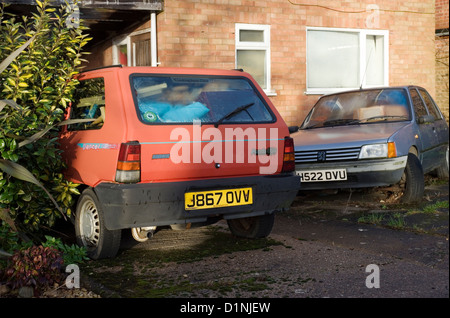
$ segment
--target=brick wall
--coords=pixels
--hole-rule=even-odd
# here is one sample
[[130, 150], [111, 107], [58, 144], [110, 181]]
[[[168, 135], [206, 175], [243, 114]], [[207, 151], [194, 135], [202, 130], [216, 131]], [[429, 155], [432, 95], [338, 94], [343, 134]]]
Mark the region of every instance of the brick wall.
[[449, 0], [436, 0], [435, 4], [436, 6], [436, 30], [447, 29], [447, 36], [441, 36], [437, 33], [436, 40], [436, 95], [435, 100], [443, 112], [448, 122], [449, 118], [449, 38], [448, 34], [449, 22]]
[[[364, 1], [348, 0], [254, 0], [165, 0], [164, 12], [157, 15], [158, 59], [160, 66], [171, 67], [201, 67], [225, 69], [235, 69], [235, 23], [265, 24], [271, 26], [271, 79], [276, 95], [270, 97], [288, 125], [299, 124], [320, 95], [306, 95], [306, 27], [325, 27], [366, 29], [368, 20], [376, 12], [367, 10], [368, 6], [375, 3], [380, 10], [376, 23], [372, 22], [372, 29], [389, 30], [389, 85], [418, 84], [424, 86], [434, 97], [436, 92], [435, 83], [435, 30], [434, 9], [435, 1], [368, 0]], [[108, 64], [103, 57], [92, 54], [90, 66], [99, 64], [108, 65], [112, 63], [112, 58]], [[103, 49], [111, 56], [110, 45], [105, 44]], [[148, 22], [139, 28], [150, 26]]]
[[435, 0], [436, 14], [436, 29], [440, 29], [449, 28], [449, 0]]
[[449, 117], [449, 36], [439, 37], [437, 35], [436, 40], [436, 93], [435, 100], [438, 105], [445, 116], [448, 123]]
[[92, 69], [104, 66], [108, 66], [113, 64], [112, 51], [112, 41], [106, 41], [96, 45], [94, 50], [90, 52], [91, 54], [87, 56], [88, 64], [85, 65], [85, 69], [88, 70], [88, 69]]
[[[435, 96], [435, 77], [434, 14], [423, 13], [434, 13], [434, 1], [422, 1], [406, 2], [397, 0], [357, 1], [346, 0], [336, 1], [290, 0], [261, 1], [239, 0], [166, 0], [164, 12], [158, 15], [158, 59], [162, 66], [207, 67], [226, 69], [235, 68], [235, 23], [269, 24], [271, 28], [271, 60], [272, 86], [276, 93], [271, 99], [289, 125], [301, 122], [319, 96], [305, 94], [306, 86], [306, 26], [365, 29], [368, 17], [374, 11], [366, 11], [367, 5], [374, 3], [382, 10], [379, 14], [379, 25], [375, 29], [389, 30], [389, 54], [390, 64], [389, 71], [390, 85], [418, 84], [423, 86]], [[331, 10], [316, 6], [295, 5], [291, 3], [316, 4], [339, 10], [360, 13], [348, 13]], [[409, 13], [405, 11], [413, 11], [422, 13]]]

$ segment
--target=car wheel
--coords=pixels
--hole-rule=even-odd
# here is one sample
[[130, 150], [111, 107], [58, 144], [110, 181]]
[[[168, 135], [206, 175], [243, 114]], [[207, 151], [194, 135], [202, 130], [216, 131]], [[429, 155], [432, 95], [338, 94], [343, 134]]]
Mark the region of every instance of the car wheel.
[[449, 146], [447, 146], [445, 157], [445, 158], [440, 167], [436, 169], [437, 175], [438, 178], [443, 179], [449, 179]]
[[237, 219], [233, 219], [227, 220], [228, 226], [232, 234], [239, 237], [250, 238], [262, 238], [267, 237], [270, 233], [272, 229], [274, 222], [274, 213], [266, 215], [251, 217]]
[[403, 191], [403, 195], [401, 199], [403, 203], [413, 203], [422, 200], [424, 192], [424, 177], [423, 170], [421, 164], [419, 160], [415, 155], [410, 153], [408, 156], [406, 167], [404, 173], [400, 182], [400, 186], [402, 187]]
[[75, 232], [78, 245], [86, 247], [88, 256], [92, 259], [110, 258], [115, 257], [120, 246], [121, 234], [121, 230], [108, 230], [105, 226], [103, 211], [97, 197], [92, 189], [88, 188], [82, 192], [77, 205], [75, 220]]

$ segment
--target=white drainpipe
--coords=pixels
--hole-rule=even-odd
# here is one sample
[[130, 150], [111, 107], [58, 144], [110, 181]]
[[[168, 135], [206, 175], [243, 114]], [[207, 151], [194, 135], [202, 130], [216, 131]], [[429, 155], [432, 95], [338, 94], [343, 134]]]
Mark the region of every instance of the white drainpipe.
[[151, 66], [154, 67], [158, 66], [157, 57], [157, 39], [156, 20], [156, 13], [152, 12], [151, 15], [151, 62]]

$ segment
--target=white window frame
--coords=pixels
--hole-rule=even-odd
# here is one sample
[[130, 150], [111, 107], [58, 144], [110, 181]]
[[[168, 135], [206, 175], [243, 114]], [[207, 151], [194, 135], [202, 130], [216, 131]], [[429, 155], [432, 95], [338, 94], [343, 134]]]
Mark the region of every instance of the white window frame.
[[[266, 52], [265, 57], [266, 78], [265, 78], [267, 86], [264, 91], [267, 95], [272, 96], [276, 95], [275, 91], [272, 90], [271, 85], [271, 61], [270, 38], [270, 25], [237, 23], [235, 25], [235, 66], [237, 69], [237, 50], [261, 50]], [[240, 41], [240, 30], [263, 31], [263, 42], [256, 42]]]
[[[355, 33], [359, 33], [359, 56], [360, 60], [359, 71], [360, 87], [353, 87], [356, 88], [367, 88], [381, 86], [389, 86], [389, 30], [358, 29], [346, 28], [336, 28], [314, 27], [306, 27], [306, 37], [308, 37], [308, 32], [313, 30], [322, 31], [331, 31]], [[383, 68], [383, 74], [384, 76], [382, 84], [374, 85], [366, 85], [366, 57], [368, 53], [366, 50], [366, 38], [368, 35], [383, 36], [384, 53], [383, 58], [384, 63]], [[308, 88], [308, 72], [306, 69], [306, 94], [324, 94], [352, 89], [353, 88], [338, 88], [334, 87], [312, 88]], [[306, 63], [308, 63], [308, 51], [306, 47]], [[361, 45], [362, 42], [365, 45]]]
[[[119, 46], [123, 45], [127, 45], [127, 66], [136, 66], [136, 56], [135, 45], [132, 45], [131, 41], [131, 37], [142, 34], [148, 33], [151, 38], [153, 35], [150, 28], [146, 28], [138, 31], [136, 31], [124, 36], [121, 36], [113, 40], [112, 56], [113, 58], [113, 65], [120, 64], [118, 50], [119, 50]], [[134, 54], [130, 54], [131, 51]], [[153, 60], [152, 58], [152, 63], [154, 63]]]
[[131, 52], [131, 40], [129, 36], [123, 36], [113, 40], [112, 55], [113, 61], [113, 65], [115, 65], [120, 64], [119, 57], [119, 46], [126, 45], [127, 47], [127, 66], [131, 66], [131, 55], [128, 53]]

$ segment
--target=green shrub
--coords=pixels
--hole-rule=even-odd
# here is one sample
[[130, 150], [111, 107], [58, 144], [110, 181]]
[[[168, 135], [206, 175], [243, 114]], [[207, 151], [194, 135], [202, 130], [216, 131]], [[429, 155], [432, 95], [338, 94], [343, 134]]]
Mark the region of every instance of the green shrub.
[[20, 249], [27, 248], [32, 246], [32, 242], [24, 242], [19, 238], [19, 233], [11, 229], [9, 225], [2, 221], [0, 221], [0, 249], [8, 253], [13, 253]]
[[50, 247], [56, 249], [62, 253], [63, 260], [64, 265], [74, 264], [78, 264], [82, 263], [86, 260], [88, 260], [86, 248], [74, 244], [70, 245], [63, 243], [61, 239], [49, 236], [45, 236], [46, 240], [42, 245], [45, 247]]
[[[0, 100], [9, 100], [8, 106], [0, 108], [0, 163], [17, 164], [27, 169], [35, 178], [37, 182], [25, 182], [0, 170], [0, 210], [8, 210], [15, 222], [25, 226], [27, 231], [38, 231], [42, 226], [51, 227], [62, 212], [67, 215], [71, 214], [72, 196], [77, 194], [76, 187], [64, 180], [61, 172], [64, 168], [57, 142], [58, 130], [52, 127], [63, 120], [65, 109], [71, 99], [78, 81], [70, 79], [79, 72], [83, 54], [82, 49], [90, 39], [83, 32], [87, 29], [81, 25], [77, 28], [68, 28], [65, 22], [70, 13], [65, 6], [58, 8], [49, 7], [49, 0], [37, 1], [37, 13], [33, 13], [32, 17], [18, 17], [7, 14], [4, 5], [0, 5], [0, 61], [7, 60], [12, 53], [31, 39], [31, 43], [0, 74]], [[62, 210], [50, 201], [54, 196]], [[45, 132], [44, 136], [35, 137], [38, 132]]]

